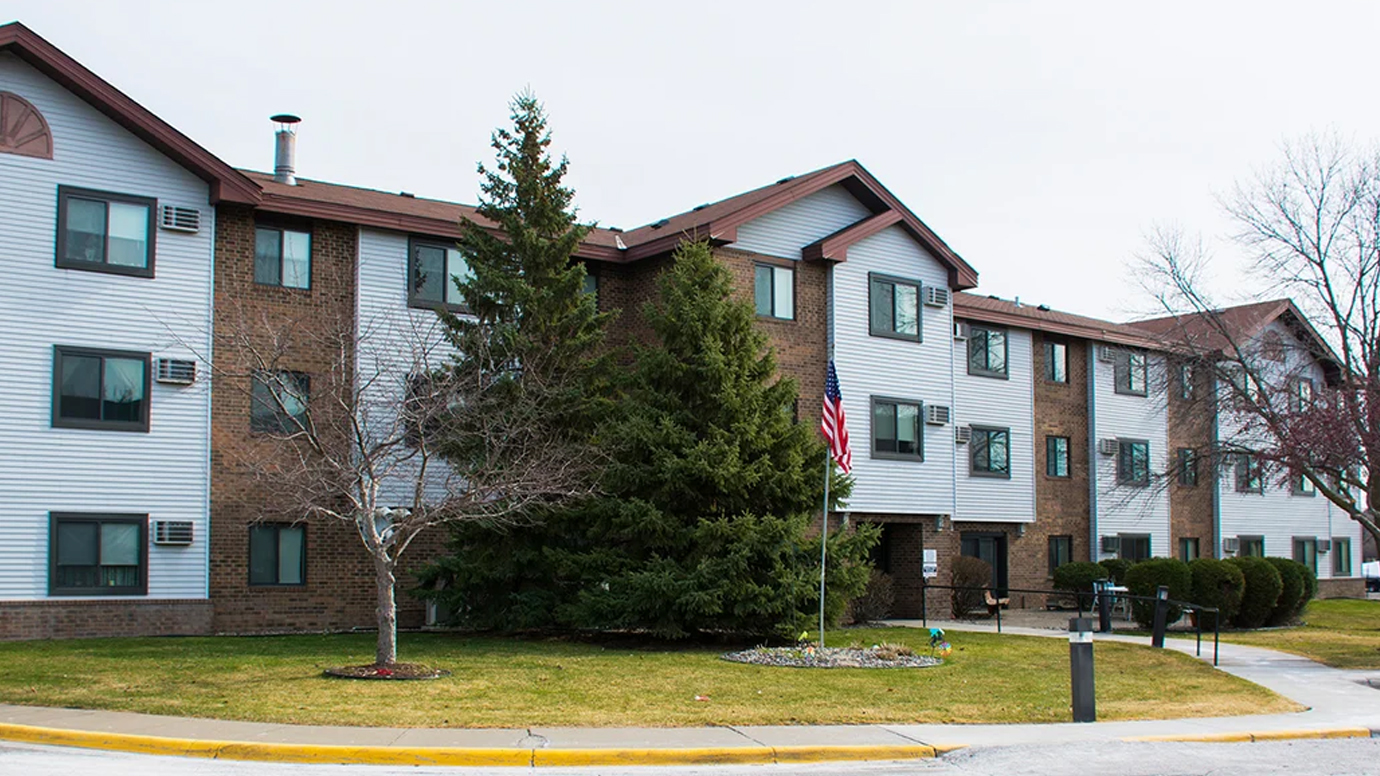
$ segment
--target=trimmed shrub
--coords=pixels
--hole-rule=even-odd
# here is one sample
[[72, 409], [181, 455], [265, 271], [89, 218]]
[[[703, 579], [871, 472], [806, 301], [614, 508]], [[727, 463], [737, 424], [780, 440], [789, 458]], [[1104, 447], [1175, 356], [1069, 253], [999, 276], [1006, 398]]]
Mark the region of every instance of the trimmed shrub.
[[1280, 574], [1282, 583], [1281, 593], [1267, 620], [1270, 626], [1281, 626], [1290, 624], [1306, 602], [1304, 596], [1307, 586], [1304, 577], [1310, 572], [1305, 565], [1291, 559], [1276, 557], [1265, 558]]
[[[952, 560], [952, 585], [956, 587], [987, 588], [992, 584], [992, 569], [990, 564], [978, 558], [967, 556], [958, 556]], [[976, 589], [969, 590], [954, 590], [952, 600], [952, 614], [955, 619], [963, 619], [972, 611], [985, 606], [984, 590]]]
[[1096, 563], [1088, 562], [1068, 562], [1056, 568], [1053, 577], [1053, 585], [1056, 590], [1066, 591], [1077, 594], [1085, 607], [1090, 606], [1092, 601], [1093, 581], [1111, 578], [1108, 572], [1103, 566]]
[[1233, 623], [1236, 627], [1249, 629], [1260, 627], [1266, 623], [1280, 597], [1283, 586], [1281, 575], [1272, 564], [1262, 557], [1237, 557], [1227, 560], [1242, 571], [1245, 583], [1245, 587], [1240, 606]]
[[1297, 609], [1296, 616], [1301, 616], [1309, 603], [1316, 598], [1318, 585], [1316, 573], [1311, 569], [1305, 566], [1304, 569], [1304, 582], [1305, 588], [1302, 599]]
[[[1170, 599], [1185, 601], [1192, 595], [1192, 576], [1187, 564], [1180, 560], [1169, 558], [1153, 558], [1133, 565], [1126, 573], [1126, 586], [1130, 595], [1154, 597], [1159, 586], [1168, 586]], [[1131, 603], [1133, 617], [1142, 628], [1149, 629], [1153, 627], [1155, 606], [1154, 602], [1135, 600]], [[1182, 608], [1170, 605], [1167, 613], [1166, 624], [1172, 624], [1182, 616]]]
[[1116, 585], [1124, 585], [1127, 571], [1134, 565], [1134, 561], [1120, 558], [1110, 558], [1098, 562], [1098, 565], [1102, 567], [1107, 573], [1107, 578], [1111, 579]]
[[[1225, 561], [1209, 558], [1200, 558], [1189, 563], [1192, 580], [1191, 602], [1199, 605], [1219, 609], [1221, 626], [1225, 626], [1237, 615], [1245, 588], [1244, 575], [1238, 567]], [[1213, 613], [1200, 613], [1199, 624], [1203, 629], [1213, 629], [1216, 624]]]
[[895, 599], [893, 578], [888, 574], [874, 568], [870, 573], [867, 585], [862, 594], [850, 602], [849, 609], [852, 621], [856, 623], [865, 623], [887, 619], [892, 613]]

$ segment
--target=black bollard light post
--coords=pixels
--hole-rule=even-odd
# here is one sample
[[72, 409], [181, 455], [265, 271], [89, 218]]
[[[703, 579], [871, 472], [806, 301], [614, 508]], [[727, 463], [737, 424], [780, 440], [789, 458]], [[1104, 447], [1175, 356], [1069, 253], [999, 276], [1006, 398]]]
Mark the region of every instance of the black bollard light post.
[[1110, 580], [1095, 580], [1093, 584], [1097, 595], [1098, 627], [1098, 632], [1107, 633], [1112, 632], [1111, 617], [1111, 598], [1109, 590], [1112, 584]]
[[1159, 648], [1164, 648], [1165, 631], [1167, 623], [1168, 601], [1169, 588], [1165, 586], [1159, 586], [1156, 595], [1153, 624], [1152, 647]]
[[1090, 618], [1071, 618], [1069, 623], [1072, 711], [1074, 722], [1096, 722], [1094, 674], [1093, 633]]

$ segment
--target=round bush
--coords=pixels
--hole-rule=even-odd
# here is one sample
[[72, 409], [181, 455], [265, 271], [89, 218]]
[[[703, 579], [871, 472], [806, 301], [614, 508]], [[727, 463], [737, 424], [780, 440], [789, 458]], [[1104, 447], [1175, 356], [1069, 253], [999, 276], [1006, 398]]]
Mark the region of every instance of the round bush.
[[[1155, 597], [1159, 586], [1168, 586], [1170, 600], [1188, 601], [1192, 592], [1192, 576], [1187, 564], [1180, 560], [1168, 558], [1153, 558], [1133, 565], [1126, 573], [1126, 586], [1131, 595]], [[1155, 605], [1152, 601], [1133, 600], [1132, 605], [1132, 615], [1143, 629], [1153, 628]], [[1175, 606], [1169, 606], [1165, 624], [1172, 624], [1182, 616], [1182, 608]]]
[[[1191, 602], [1200, 606], [1217, 608], [1221, 626], [1225, 627], [1236, 615], [1240, 607], [1245, 587], [1244, 575], [1238, 567], [1225, 561], [1209, 558], [1200, 558], [1189, 563], [1192, 580]], [[1213, 613], [1207, 612], [1199, 615], [1199, 625], [1204, 629], [1212, 629], [1218, 624]]]
[[[990, 564], [978, 558], [967, 556], [957, 556], [952, 561], [952, 583], [953, 587], [972, 588], [988, 588], [992, 581], [992, 569]], [[955, 619], [963, 619], [972, 611], [984, 606], [985, 598], [983, 590], [979, 589], [953, 590], [951, 609]]]
[[1108, 571], [1097, 563], [1079, 561], [1066, 563], [1056, 568], [1053, 575], [1053, 585], [1056, 590], [1067, 591], [1073, 593], [1077, 593], [1084, 606], [1091, 606], [1093, 586], [1094, 581], [1111, 578]]
[[1317, 593], [1317, 577], [1314, 571], [1305, 566], [1303, 566], [1305, 589], [1297, 610], [1296, 616], [1301, 616], [1310, 601], [1315, 600]]
[[1112, 558], [1097, 562], [1108, 573], [1108, 578], [1118, 585], [1124, 585], [1127, 571], [1134, 565], [1134, 561], [1118, 558]]
[[1281, 593], [1266, 622], [1272, 626], [1283, 626], [1293, 621], [1305, 601], [1304, 596], [1306, 585], [1304, 578], [1308, 571], [1307, 567], [1291, 559], [1267, 556], [1266, 560], [1279, 572], [1282, 583]]
[[1258, 628], [1265, 624], [1279, 599], [1284, 585], [1281, 576], [1274, 566], [1263, 558], [1253, 557], [1235, 557], [1227, 561], [1241, 570], [1245, 581], [1245, 587], [1240, 606], [1233, 623], [1238, 628]]

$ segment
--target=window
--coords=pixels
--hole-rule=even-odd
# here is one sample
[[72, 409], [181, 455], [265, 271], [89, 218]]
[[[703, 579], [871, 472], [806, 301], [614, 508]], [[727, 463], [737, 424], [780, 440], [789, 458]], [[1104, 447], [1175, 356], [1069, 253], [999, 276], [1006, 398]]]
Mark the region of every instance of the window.
[[[409, 277], [408, 302], [410, 306], [430, 309], [444, 307], [457, 311], [464, 311], [464, 302], [454, 279], [468, 280], [473, 275], [464, 256], [453, 243], [438, 241], [429, 242], [413, 238], [409, 243]], [[585, 290], [589, 291], [591, 274], [585, 274]]]
[[1293, 559], [1306, 566], [1316, 575], [1317, 571], [1317, 542], [1315, 537], [1293, 537]]
[[146, 595], [147, 579], [144, 571], [147, 566], [147, 515], [50, 513], [50, 568], [49, 591], [51, 595]]
[[790, 320], [794, 320], [794, 267], [762, 264], [756, 264], [754, 288], [756, 314], [762, 316]]
[[1316, 496], [1317, 491], [1315, 485], [1303, 473], [1295, 473], [1291, 475], [1291, 491], [1292, 495], [1312, 497]]
[[1118, 484], [1140, 486], [1149, 485], [1149, 445], [1147, 440], [1119, 440], [1118, 446], [1117, 477]]
[[58, 186], [58, 218], [56, 267], [91, 270], [143, 277], [154, 277], [154, 247], [156, 199]]
[[[599, 285], [599, 275], [593, 271], [587, 262], [585, 265], [585, 274], [583, 279], [582, 292], [594, 296], [596, 300], [598, 299]], [[468, 266], [466, 270], [468, 273]]]
[[1236, 488], [1237, 492], [1246, 493], [1263, 493], [1263, 481], [1260, 462], [1257, 456], [1247, 453], [1241, 453], [1236, 456], [1235, 468]]
[[1176, 452], [1176, 465], [1178, 473], [1178, 485], [1192, 487], [1198, 485], [1199, 473], [1198, 454], [1193, 448], [1178, 448]]
[[1351, 551], [1350, 539], [1343, 537], [1333, 537], [1332, 542], [1331, 554], [1332, 558], [1332, 577], [1348, 577], [1352, 575]]
[[311, 252], [311, 236], [308, 232], [267, 226], [256, 227], [254, 279], [257, 284], [304, 289], [310, 288]]
[[1070, 477], [1069, 466], [1069, 438], [1061, 436], [1046, 436], [1046, 475], [1050, 477], [1065, 478]]
[[268, 373], [261, 373], [254, 376], [252, 385], [251, 408], [251, 429], [256, 432], [275, 433], [291, 433], [301, 429], [301, 424], [305, 421], [309, 392], [309, 376], [300, 373], [283, 371]]
[[971, 451], [970, 470], [971, 476], [1010, 478], [1010, 434], [1009, 429], [999, 428], [988, 428], [973, 426], [970, 444]]
[[1147, 395], [1147, 358], [1144, 352], [1128, 350], [1118, 353], [1115, 361], [1114, 372], [1116, 393], [1141, 396]]
[[1072, 537], [1067, 535], [1049, 536], [1048, 543], [1048, 574], [1052, 577], [1056, 568], [1072, 561]]
[[1119, 534], [1119, 557], [1133, 562], [1138, 562], [1149, 559], [1151, 555], [1151, 537], [1146, 535]]
[[1238, 404], [1253, 404], [1261, 401], [1262, 391], [1259, 383], [1255, 377], [1249, 374], [1244, 366], [1240, 364], [1233, 364], [1224, 367], [1226, 381], [1230, 388], [1230, 399]]
[[149, 412], [148, 389], [150, 378], [150, 354], [121, 351], [86, 349], [57, 346], [54, 351], [54, 381], [52, 423], [53, 427], [144, 432], [149, 431]]
[[919, 296], [921, 287], [918, 281], [912, 281], [886, 276], [870, 275], [869, 292], [870, 320], [870, 335], [903, 339], [921, 341]]
[[1177, 392], [1178, 398], [1185, 400], [1190, 400], [1194, 397], [1195, 377], [1195, 371], [1192, 365], [1184, 364], [1178, 367]]
[[1295, 412], [1300, 412], [1310, 409], [1313, 403], [1313, 381], [1308, 378], [1298, 378], [1292, 382], [1289, 403], [1290, 409]]
[[1260, 536], [1238, 536], [1239, 550], [1238, 555], [1241, 557], [1265, 557], [1264, 537]]
[[968, 342], [968, 373], [974, 375], [1007, 378], [1007, 359], [1008, 351], [1006, 331], [977, 324], [971, 324]]
[[1068, 370], [1067, 347], [1066, 343], [1046, 340], [1044, 344], [1045, 380], [1050, 383], [1068, 383]]
[[872, 402], [872, 415], [873, 457], [910, 460], [923, 460], [923, 427], [921, 421], [921, 402], [873, 397]]
[[1201, 557], [1199, 553], [1199, 538], [1184, 537], [1179, 539], [1178, 543], [1179, 551], [1179, 559], [1186, 563], [1197, 559]]
[[299, 586], [305, 584], [305, 527], [300, 525], [274, 524], [251, 525], [249, 533], [249, 584], [262, 585]]

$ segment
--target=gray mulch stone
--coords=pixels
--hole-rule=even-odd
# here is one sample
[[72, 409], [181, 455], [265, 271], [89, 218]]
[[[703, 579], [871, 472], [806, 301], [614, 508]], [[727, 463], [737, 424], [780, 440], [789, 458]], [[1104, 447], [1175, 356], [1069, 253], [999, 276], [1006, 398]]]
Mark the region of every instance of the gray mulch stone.
[[827, 648], [810, 652], [796, 647], [774, 648], [758, 647], [751, 649], [724, 654], [721, 658], [729, 661], [769, 666], [811, 668], [922, 668], [940, 665], [943, 661], [938, 658], [918, 655], [904, 656], [892, 656], [881, 654], [875, 648]]

